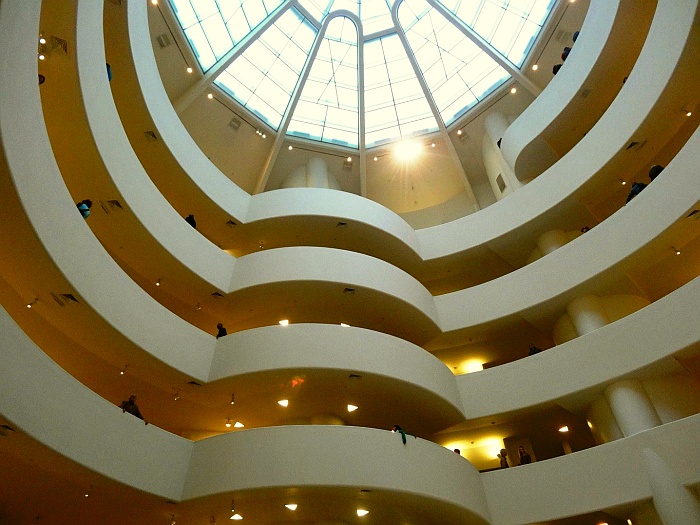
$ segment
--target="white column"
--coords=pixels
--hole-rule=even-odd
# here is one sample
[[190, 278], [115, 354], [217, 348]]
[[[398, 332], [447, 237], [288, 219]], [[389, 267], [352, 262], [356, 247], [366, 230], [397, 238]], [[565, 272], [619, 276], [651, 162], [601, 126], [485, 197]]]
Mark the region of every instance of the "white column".
[[563, 230], [552, 230], [542, 234], [537, 241], [537, 245], [543, 255], [546, 255], [554, 251], [568, 243], [568, 238], [566, 234]]
[[624, 437], [608, 403], [605, 397], [601, 395], [588, 407], [586, 414], [586, 418], [592, 433], [597, 444], [604, 444]]
[[604, 311], [599, 297], [594, 295], [589, 295], [572, 300], [567, 307], [567, 312], [571, 319], [580, 337], [581, 336], [607, 325], [609, 321]]
[[625, 379], [609, 385], [605, 390], [605, 396], [608, 402], [617, 422], [625, 437], [630, 436], [637, 433], [660, 425], [661, 421], [641, 381], [637, 379]]
[[687, 489], [665, 461], [661, 459], [657, 453], [646, 447], [643, 452], [646, 473], [651, 489], [654, 506], [664, 525], [691, 525], [700, 523], [700, 501]]

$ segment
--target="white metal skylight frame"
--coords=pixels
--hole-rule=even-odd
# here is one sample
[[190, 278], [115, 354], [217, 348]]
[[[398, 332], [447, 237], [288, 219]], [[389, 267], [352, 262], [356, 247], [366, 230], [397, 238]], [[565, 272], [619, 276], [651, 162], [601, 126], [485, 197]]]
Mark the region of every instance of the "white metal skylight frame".
[[[357, 149], [362, 153], [367, 147], [416, 134], [444, 129], [496, 88], [513, 77], [535, 95], [539, 91], [519, 70], [556, 0], [170, 0], [182, 27], [199, 60], [207, 83], [215, 82], [279, 133], [296, 135]], [[337, 74], [324, 74], [313, 63], [326, 61], [332, 68], [346, 67], [349, 62], [330, 59], [323, 44], [332, 34], [323, 29], [331, 19], [340, 16], [357, 27], [357, 126], [351, 125], [349, 97], [320, 97], [315, 101], [324, 107], [311, 111], [315, 83], [326, 81], [327, 93], [350, 87], [346, 70], [340, 83]], [[310, 30], [315, 29], [314, 42], [302, 37], [303, 45], [288, 39], [286, 47], [300, 57], [299, 50], [307, 55], [306, 62], [281, 56], [285, 49], [274, 49], [272, 42], [283, 41], [270, 36], [290, 11]], [[379, 67], [377, 49], [393, 49], [394, 58]], [[407, 59], [398, 59], [396, 41], [402, 46]], [[393, 109], [384, 104], [389, 90], [392, 94]], [[383, 68], [385, 72], [381, 82], [373, 76]], [[412, 9], [422, 14], [417, 17], [404, 14]], [[277, 66], [271, 66], [270, 53], [276, 55]], [[398, 84], [410, 86], [411, 90], [397, 89]], [[226, 38], [231, 48], [225, 51]], [[499, 29], [510, 32], [505, 37]], [[289, 71], [278, 64], [289, 66]], [[376, 97], [382, 91], [385, 97]]]

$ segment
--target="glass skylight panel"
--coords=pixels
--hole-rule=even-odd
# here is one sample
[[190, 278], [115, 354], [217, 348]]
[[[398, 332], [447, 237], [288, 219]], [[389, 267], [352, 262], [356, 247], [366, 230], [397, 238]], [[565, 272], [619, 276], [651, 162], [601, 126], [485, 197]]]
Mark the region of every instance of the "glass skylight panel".
[[214, 82], [221, 87], [247, 108], [256, 114], [275, 129], [279, 127], [311, 48], [317, 32], [315, 27], [294, 7], [282, 14], [275, 24], [263, 32]]
[[194, 51], [203, 70], [207, 69], [223, 56], [267, 17], [269, 13], [281, 4], [283, 0], [170, 0], [174, 11], [183, 30]]
[[366, 0], [361, 3], [361, 19], [363, 26], [363, 31], [365, 35], [370, 35], [373, 33], [392, 27], [393, 23], [391, 16], [391, 8], [394, 0]]
[[399, 8], [399, 20], [421, 71], [445, 124], [448, 125], [510, 77], [507, 71], [491, 58], [442, 15], [423, 0], [405, 0]]
[[357, 29], [352, 21], [344, 17], [337, 17], [330, 22], [301, 94], [288, 128], [289, 134], [358, 148], [358, 66]]
[[311, 15], [315, 17], [318, 22], [322, 22], [323, 19], [327, 13], [329, 7], [332, 0], [298, 0], [299, 4], [308, 11]]
[[366, 145], [369, 146], [395, 138], [408, 136], [422, 132], [434, 131], [438, 127], [431, 110], [398, 36], [394, 34], [364, 43], [365, 117], [365, 125]]
[[489, 43], [510, 61], [517, 66], [521, 66], [548, 15], [555, 0], [439, 0], [442, 4]]

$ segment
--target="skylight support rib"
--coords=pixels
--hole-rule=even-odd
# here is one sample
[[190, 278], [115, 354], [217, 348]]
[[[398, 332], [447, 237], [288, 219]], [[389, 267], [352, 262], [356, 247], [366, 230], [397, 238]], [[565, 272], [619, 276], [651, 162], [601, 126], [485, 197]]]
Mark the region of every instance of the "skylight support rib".
[[360, 173], [360, 195], [365, 198], [367, 194], [367, 159], [365, 133], [365, 115], [364, 62], [364, 30], [359, 20], [358, 31], [358, 110], [359, 123], [358, 121], [359, 141]]
[[359, 19], [352, 13], [348, 11], [338, 11], [326, 17], [320, 31], [317, 32], [312, 49], [308, 56], [305, 64], [290, 101], [286, 109], [276, 135], [274, 144], [266, 160], [264, 169], [255, 187], [254, 194], [263, 192], [268, 181], [278, 156], [284, 143], [287, 138], [286, 134], [293, 115], [312, 67], [313, 63], [317, 56], [325, 34], [329, 24], [334, 18], [341, 16], [349, 18], [359, 24]]
[[406, 36], [404, 32], [398, 30], [401, 27], [398, 19], [398, 9], [404, 0], [397, 0], [392, 9], [392, 18], [400, 40], [426, 99], [429, 105], [449, 153], [452, 161], [456, 167], [465, 188], [468, 196], [474, 208], [473, 211], [477, 211], [480, 209], [479, 205], [465, 171], [450, 137], [438, 108], [428, 87], [419, 66], [411, 49]]
[[[476, 45], [508, 72], [520, 85], [536, 97], [541, 93], [541, 89], [523, 74], [521, 70], [517, 67], [499, 52], [490, 44], [437, 0], [425, 0], [428, 4], [448, 20]], [[401, 4], [403, 0], [398, 0], [397, 4]], [[396, 3], [394, 9], [396, 8]]]
[[220, 74], [250, 46], [259, 36], [276, 23], [279, 18], [294, 4], [291, 3], [283, 3], [270, 13], [263, 23], [262, 23], [247, 35], [227, 53], [220, 59], [192, 86], [182, 95], [178, 99], [173, 105], [179, 116], [188, 108], [191, 103], [195, 100], [206, 90], [207, 90]]

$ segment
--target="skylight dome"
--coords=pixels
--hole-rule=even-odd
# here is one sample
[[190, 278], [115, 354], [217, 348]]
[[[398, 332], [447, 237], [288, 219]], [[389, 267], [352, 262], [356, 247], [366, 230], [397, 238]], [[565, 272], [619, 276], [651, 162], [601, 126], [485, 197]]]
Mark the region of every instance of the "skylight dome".
[[359, 149], [443, 129], [511, 78], [511, 73], [522, 66], [555, 0], [169, 0], [203, 71], [211, 72], [216, 85], [279, 133]]

